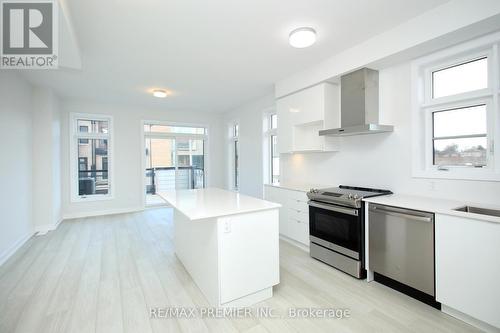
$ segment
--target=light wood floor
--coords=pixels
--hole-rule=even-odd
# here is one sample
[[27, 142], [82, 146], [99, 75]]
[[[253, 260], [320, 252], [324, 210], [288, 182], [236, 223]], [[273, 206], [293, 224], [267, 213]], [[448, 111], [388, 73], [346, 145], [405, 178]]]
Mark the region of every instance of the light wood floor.
[[57, 230], [46, 235], [32, 238], [7, 263], [0, 267], [0, 332], [222, 332], [389, 332], [472, 332], [474, 328], [421, 303], [374, 282], [359, 281], [311, 258], [304, 252], [284, 242], [280, 243], [281, 282], [274, 290], [274, 297], [258, 306], [272, 308], [285, 315], [290, 307], [302, 307], [349, 308], [352, 316], [346, 319], [256, 319], [149, 319], [149, 307], [208, 307], [206, 300], [175, 256], [172, 245], [172, 211], [168, 208], [147, 210], [139, 213], [70, 220], [63, 222]]

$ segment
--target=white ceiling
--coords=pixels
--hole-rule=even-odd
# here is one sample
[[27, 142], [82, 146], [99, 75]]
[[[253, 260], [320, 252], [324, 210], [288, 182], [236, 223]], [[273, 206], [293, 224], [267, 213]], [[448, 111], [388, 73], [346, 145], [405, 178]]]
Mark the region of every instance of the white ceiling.
[[[105, 0], [67, 0], [82, 54], [82, 70], [33, 71], [24, 72], [29, 80], [36, 84], [50, 86], [62, 97], [81, 99], [107, 103], [129, 104], [147, 107], [162, 107], [168, 110], [181, 110], [223, 112], [272, 91], [274, 82], [308, 67], [366, 39], [396, 26], [447, 1], [444, 0], [241, 0]], [[287, 39], [289, 31], [300, 26], [311, 26], [317, 30], [318, 39], [316, 44], [306, 49], [295, 49], [289, 46]], [[148, 91], [154, 88], [167, 88], [173, 95], [164, 99], [153, 98]]]

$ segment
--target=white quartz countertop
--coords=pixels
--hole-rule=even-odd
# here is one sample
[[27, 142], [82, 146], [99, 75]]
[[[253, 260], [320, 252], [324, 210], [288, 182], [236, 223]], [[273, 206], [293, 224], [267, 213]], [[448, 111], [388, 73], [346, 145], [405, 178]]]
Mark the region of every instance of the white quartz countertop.
[[279, 188], [303, 192], [307, 192], [312, 188], [324, 188], [331, 187], [333, 186], [316, 185], [312, 184], [296, 183], [288, 183], [284, 182], [286, 183], [276, 183], [264, 184], [265, 186], [269, 186]]
[[184, 190], [178, 190], [168, 191], [157, 193], [171, 205], [191, 220], [195, 220], [225, 216], [259, 211], [273, 209], [281, 207], [281, 205], [235, 192], [216, 188], [204, 188], [206, 189]]
[[392, 194], [394, 195], [381, 196], [363, 199], [367, 202], [391, 206], [424, 211], [440, 214], [449, 215], [466, 218], [491, 222], [500, 223], [500, 217], [457, 211], [453, 210], [453, 209], [467, 205], [472, 206], [490, 209], [500, 209], [500, 206], [494, 206], [486, 204], [468, 202], [436, 198], [399, 194]]

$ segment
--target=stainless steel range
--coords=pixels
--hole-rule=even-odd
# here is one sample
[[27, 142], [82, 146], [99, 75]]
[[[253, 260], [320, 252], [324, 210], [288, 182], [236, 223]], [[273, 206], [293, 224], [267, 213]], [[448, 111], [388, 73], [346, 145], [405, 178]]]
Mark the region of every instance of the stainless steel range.
[[311, 256], [358, 278], [366, 278], [366, 273], [364, 261], [364, 207], [363, 198], [391, 194], [393, 192], [386, 190], [346, 186], [342, 185], [336, 188], [312, 189], [307, 193], [309, 200], [310, 252]]

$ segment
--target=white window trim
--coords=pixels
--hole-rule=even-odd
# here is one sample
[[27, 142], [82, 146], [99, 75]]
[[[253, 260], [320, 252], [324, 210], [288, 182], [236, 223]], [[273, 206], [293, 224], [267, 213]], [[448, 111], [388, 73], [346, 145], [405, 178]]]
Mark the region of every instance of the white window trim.
[[[267, 177], [267, 183], [273, 183], [272, 166], [273, 159], [272, 152], [272, 136], [277, 136], [277, 128], [271, 128], [272, 124], [271, 119], [272, 115], [277, 115], [277, 111], [273, 108], [264, 111], [265, 122], [264, 123], [265, 128], [264, 137], [264, 145], [267, 146], [267, 149], [263, 149], [267, 156], [267, 158], [264, 158], [265, 166]], [[281, 171], [280, 174], [281, 177]]]
[[[500, 33], [491, 34], [418, 59], [413, 62], [411, 67], [412, 97], [412, 176], [418, 178], [453, 179], [461, 180], [500, 181], [500, 107], [499, 103], [500, 91], [500, 72], [499, 55]], [[439, 110], [468, 106], [486, 103], [487, 113], [488, 163], [487, 167], [480, 168], [453, 166], [447, 167], [447, 170], [441, 170], [432, 163], [432, 112]], [[435, 70], [452, 66], [468, 60], [477, 59], [485, 56], [488, 57], [488, 88], [434, 99], [432, 97], [431, 75]]]
[[[70, 113], [69, 121], [70, 155], [70, 180], [71, 202], [75, 203], [108, 200], [114, 200], [114, 140], [113, 117], [109, 115], [95, 114]], [[82, 196], [78, 195], [78, 182], [79, 178], [78, 169], [78, 138], [99, 139], [108, 139], [108, 181], [109, 187], [108, 194], [98, 194], [87, 196]], [[77, 122], [78, 119], [95, 120], [102, 120], [108, 122], [108, 134], [97, 133], [80, 134]]]
[[[141, 136], [141, 171], [140, 175], [142, 182], [143, 195], [142, 198], [142, 207], [146, 208], [146, 181], [144, 173], [146, 166], [146, 156], [144, 152], [145, 146], [145, 138], [178, 138], [180, 137], [188, 139], [200, 139], [204, 141], [204, 154], [205, 158], [204, 169], [204, 176], [205, 188], [210, 186], [209, 180], [210, 181], [209, 173], [210, 168], [209, 157], [210, 151], [209, 146], [209, 139], [210, 127], [208, 124], [200, 123], [193, 123], [175, 122], [152, 120], [140, 120]], [[152, 125], [150, 124], [157, 125], [187, 127], [201, 127], [205, 128], [205, 134], [171, 133], [145, 132], [144, 127], [146, 125]]]

